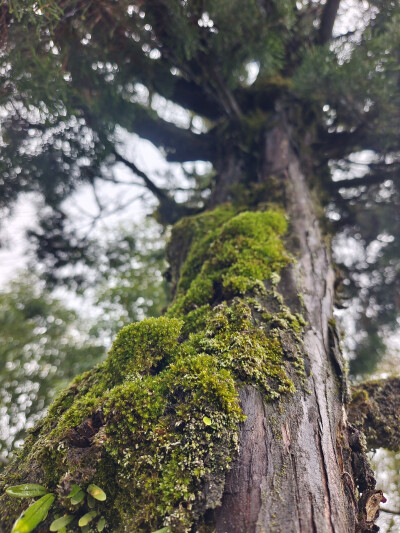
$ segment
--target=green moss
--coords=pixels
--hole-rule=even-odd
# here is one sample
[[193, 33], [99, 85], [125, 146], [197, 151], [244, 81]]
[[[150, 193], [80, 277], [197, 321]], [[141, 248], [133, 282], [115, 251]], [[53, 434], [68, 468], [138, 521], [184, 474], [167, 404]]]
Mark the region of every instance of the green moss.
[[258, 386], [268, 400], [276, 399], [283, 393], [294, 392], [294, 384], [287, 374], [278, 330], [272, 333], [264, 330], [257, 324], [253, 320], [251, 307], [242, 300], [236, 298], [229, 306], [225, 303], [213, 308], [210, 312], [208, 326], [205, 330], [191, 335], [189, 341], [196, 351], [208, 353], [213, 356], [214, 360], [224, 368], [230, 369], [234, 374], [236, 380]]
[[[171, 241], [172, 244], [177, 243], [178, 250], [191, 248], [179, 274], [179, 288], [180, 292], [187, 290], [195, 276], [201, 271], [203, 264], [203, 259], [218, 233], [220, 227], [236, 213], [231, 205], [223, 205], [210, 212], [203, 213], [199, 215], [183, 219], [175, 225], [172, 232]], [[189, 245], [193, 242], [196, 242], [196, 251]], [[170, 262], [174, 262], [174, 253], [170, 254]]]
[[[251, 384], [260, 390], [268, 402], [295, 391], [294, 380], [301, 370], [300, 339], [305, 322], [300, 315], [291, 313], [277, 291], [280, 270], [290, 262], [282, 238], [288, 226], [283, 213], [276, 211], [235, 213], [230, 206], [223, 207], [179, 223], [173, 232], [183, 239], [194, 239], [182, 268], [176, 298], [166, 317], [145, 320], [126, 327], [119, 333], [105, 362], [77, 379], [54, 402], [46, 419], [33, 431], [30, 447], [25, 447], [21, 462], [27, 467], [32, 463], [44, 465], [37, 480], [60, 493], [62, 503], [72, 482], [85, 487], [92, 482], [99, 484], [109, 495], [102, 511], [107, 519], [109, 531], [116, 530], [121, 523], [130, 531], [147, 532], [166, 526], [177, 532], [189, 531], [196, 520], [207, 509], [215, 507], [221, 499], [226, 473], [237, 452], [239, 427], [244, 418], [239, 403], [238, 391], [243, 384]], [[273, 289], [267, 290], [266, 280]]]
[[109, 353], [105, 366], [105, 370], [110, 376], [111, 382], [123, 379], [132, 374], [145, 374], [149, 373], [156, 368], [157, 364], [163, 359], [167, 359], [171, 356], [181, 330], [182, 324], [180, 320], [161, 317], [157, 319], [153, 318], [143, 320], [142, 322], [130, 324], [122, 329], [118, 334]]
[[[132, 496], [126, 500], [127, 508], [121, 509], [124, 515], [130, 515], [130, 527], [136, 531], [148, 530], [150, 526], [156, 529], [160, 524], [160, 517], [164, 517], [164, 523], [181, 530], [190, 526], [193, 519], [191, 510], [203, 480], [215, 474], [224, 472], [236, 447], [238, 423], [243, 419], [240, 411], [234, 379], [228, 371], [216, 368], [213, 358], [204, 354], [187, 356], [183, 347], [183, 355], [157, 376], [147, 378], [143, 381], [128, 382], [114, 389], [103, 407], [108, 420], [106, 448], [118, 464], [118, 485]], [[213, 423], [207, 426], [203, 420], [206, 415]]]
[[[221, 207], [221, 212], [216, 225], [204, 233], [202, 228], [196, 235], [196, 246], [191, 247], [182, 270], [175, 303], [171, 307], [169, 313], [171, 317], [189, 312], [195, 308], [212, 302], [216, 299], [226, 299], [252, 292], [265, 292], [264, 282], [269, 279], [275, 279], [281, 268], [290, 263], [290, 257], [285, 251], [282, 237], [287, 230], [287, 221], [283, 213], [279, 211], [253, 212], [244, 212], [232, 217], [231, 211]], [[203, 226], [201, 222], [208, 221], [209, 215], [205, 214], [195, 218], [193, 224]], [[226, 221], [222, 222], [226, 216]]]

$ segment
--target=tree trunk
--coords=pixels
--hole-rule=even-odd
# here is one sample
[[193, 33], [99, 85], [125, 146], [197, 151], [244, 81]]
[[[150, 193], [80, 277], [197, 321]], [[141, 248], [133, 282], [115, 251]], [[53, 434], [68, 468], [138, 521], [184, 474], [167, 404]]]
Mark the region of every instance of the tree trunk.
[[[376, 483], [365, 457], [358, 431], [347, 423], [345, 409], [347, 386], [332, 317], [334, 274], [304, 173], [311, 170], [306, 158], [297, 155], [290, 126], [283, 112], [276, 115], [275, 125], [264, 134], [260, 154], [256, 190], [263, 191], [251, 206], [265, 212], [265, 201], [283, 203], [290, 224], [285, 247], [296, 260], [281, 259], [271, 260], [275, 270], [257, 263], [254, 272], [264, 272], [265, 289], [243, 280], [238, 266], [231, 258], [247, 239], [248, 229], [239, 229], [240, 213], [232, 227], [223, 210], [214, 216], [215, 241], [207, 241], [207, 218], [194, 218], [190, 224], [178, 223], [170, 246], [171, 270], [176, 297], [168, 316], [182, 316], [185, 324], [179, 338], [179, 322], [168, 318], [134, 327], [119, 336], [104, 366], [82, 377], [55, 402], [47, 419], [34, 430], [19, 459], [10, 466], [2, 486], [39, 481], [57, 493], [60, 510], [72, 508], [65, 500], [73, 482], [83, 487], [93, 482], [102, 486], [110, 495], [105, 511], [110, 531], [152, 531], [164, 526], [173, 531], [215, 531], [219, 533], [283, 532], [288, 533], [344, 533], [375, 531], [376, 508], [364, 513]], [[233, 183], [239, 183], [245, 164], [229, 150], [210, 204], [216, 206], [228, 200]], [[268, 379], [259, 373], [254, 352], [260, 348], [270, 350], [273, 342], [283, 352], [282, 360], [261, 359], [273, 371]], [[2, 525], [6, 532], [20, 507], [10, 497], [1, 497]], [[238, 456], [235, 429], [241, 420], [230, 385], [221, 392], [217, 387], [233, 378], [239, 391], [241, 409], [247, 418], [240, 427]], [[206, 365], [210, 365], [207, 386], [196, 381], [198, 375], [206, 373]], [[358, 509], [356, 486], [366, 496]], [[158, 376], [164, 376], [164, 390], [160, 394]], [[227, 349], [222, 346], [228, 333], [232, 332]], [[189, 448], [190, 454], [176, 451], [177, 442], [182, 450]], [[246, 359], [241, 359], [247, 345], [251, 347]], [[300, 313], [308, 325], [299, 327]], [[249, 250], [258, 255], [258, 243]], [[218, 234], [218, 225], [229, 228]], [[279, 226], [273, 215], [272, 229]], [[226, 254], [218, 260], [217, 249]], [[153, 427], [146, 422], [154, 416]], [[132, 368], [129, 357], [136, 358]], [[148, 395], [153, 398], [147, 408]], [[130, 457], [138, 450], [135, 461]], [[206, 257], [202, 266], [199, 257]]]
[[222, 504], [216, 512], [217, 532], [258, 532], [275, 531], [303, 533], [313, 532], [317, 533], [351, 532], [355, 531], [355, 511], [353, 497], [346, 492], [343, 480], [342, 447], [347, 444], [343, 433], [346, 425], [343, 403], [343, 384], [332, 359], [328, 325], [332, 316], [334, 289], [334, 276], [331, 266], [331, 259], [323, 240], [306, 181], [298, 159], [291, 145], [289, 127], [281, 117], [280, 124], [267, 134], [264, 149], [263, 179], [267, 180], [272, 175], [284, 185], [286, 209], [290, 220], [290, 241], [297, 260], [283, 278], [278, 287], [291, 309], [302, 294], [308, 324], [304, 337], [304, 349], [308, 362], [306, 390], [298, 390], [293, 397], [288, 397], [276, 403], [266, 403], [259, 392], [250, 386], [243, 388], [240, 395], [243, 409], [247, 417], [240, 434], [240, 455], [227, 477]]

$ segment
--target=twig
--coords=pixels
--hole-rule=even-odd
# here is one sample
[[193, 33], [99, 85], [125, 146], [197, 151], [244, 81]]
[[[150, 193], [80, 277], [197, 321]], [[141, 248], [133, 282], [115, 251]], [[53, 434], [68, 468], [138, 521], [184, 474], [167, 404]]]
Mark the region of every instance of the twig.
[[125, 158], [114, 149], [112, 152], [115, 156], [116, 160], [123, 163], [129, 168], [137, 175], [142, 178], [146, 186], [157, 198], [160, 202], [164, 201], [168, 199], [170, 200], [166, 192], [162, 189], [155, 185], [155, 183], [141, 170], [132, 162]]
[[393, 510], [380, 507], [379, 511], [394, 515], [400, 515], [400, 511], [395, 511]]

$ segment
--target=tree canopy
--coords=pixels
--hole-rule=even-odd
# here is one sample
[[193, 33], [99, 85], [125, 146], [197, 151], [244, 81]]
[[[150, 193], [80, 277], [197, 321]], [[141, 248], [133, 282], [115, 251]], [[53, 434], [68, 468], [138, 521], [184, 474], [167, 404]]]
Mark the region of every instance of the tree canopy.
[[[1, 8], [2, 40], [1, 67], [1, 171], [0, 194], [2, 210], [9, 208], [22, 191], [39, 191], [49, 208], [42, 222], [42, 231], [35, 234], [39, 257], [50, 259], [52, 272], [67, 262], [84, 258], [87, 245], [86, 237], [67, 230], [62, 201], [84, 182], [95, 188], [100, 180], [115, 180], [112, 170], [116, 162], [124, 164], [158, 200], [158, 218], [164, 225], [211, 205], [224, 185], [220, 177], [228, 153], [239, 153], [248, 163], [241, 180], [230, 191], [231, 198], [240, 198], [243, 188], [256, 187], [259, 172], [252, 157], [259, 148], [259, 127], [273, 115], [276, 105], [290, 107], [301, 149], [303, 138], [312, 137], [309, 156], [314, 169], [313, 186], [320, 191], [333, 231], [338, 231], [359, 252], [353, 261], [342, 268], [342, 294], [357, 298], [358, 329], [371, 335], [358, 335], [359, 354], [371, 353], [371, 339], [375, 354], [383, 353], [383, 336], [398, 325], [399, 295], [399, 183], [399, 5], [397, 1], [341, 2], [337, 1], [205, 1], [87, 1], [35, 2], [4, 1]], [[179, 197], [176, 180], [165, 179], [162, 186], [143, 172], [127, 154], [127, 146], [120, 142], [120, 131], [132, 133], [160, 148], [169, 162], [210, 161], [215, 171], [204, 176], [189, 173]], [[166, 100], [187, 111], [183, 122], [163, 113]], [[363, 363], [354, 363], [355, 374], [363, 370]], [[249, 79], [250, 70], [258, 72], [255, 81]]]

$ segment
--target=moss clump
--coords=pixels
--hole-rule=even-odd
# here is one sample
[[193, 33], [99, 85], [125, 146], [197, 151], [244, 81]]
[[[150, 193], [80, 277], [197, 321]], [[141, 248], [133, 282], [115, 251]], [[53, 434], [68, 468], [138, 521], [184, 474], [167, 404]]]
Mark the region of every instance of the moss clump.
[[138, 323], [134, 323], [125, 327], [119, 332], [115, 341], [111, 349], [105, 365], [105, 370], [110, 376], [111, 381], [123, 379], [132, 374], [147, 374], [155, 371], [161, 359], [165, 365], [169, 357], [173, 356], [173, 351], [182, 327], [182, 322], [177, 319], [170, 319], [163, 317], [157, 319], [151, 318]]
[[[181, 275], [177, 290], [177, 297], [169, 312], [170, 316], [185, 314], [195, 308], [217, 300], [225, 300], [254, 291], [264, 292], [264, 282], [290, 262], [290, 257], [286, 252], [281, 238], [287, 230], [287, 220], [281, 211], [267, 211], [265, 212], [243, 212], [214, 227], [204, 235], [202, 229], [196, 236], [196, 246], [191, 247], [181, 271]], [[199, 215], [190, 231], [194, 232], [198, 224], [207, 219], [207, 215]], [[219, 222], [229, 215], [229, 211], [221, 208]]]
[[349, 420], [357, 428], [362, 431], [366, 438], [367, 444], [369, 449], [375, 449], [382, 447], [395, 451], [399, 450], [400, 444], [400, 429], [399, 425], [400, 409], [400, 378], [396, 377], [392, 377], [385, 379], [370, 380], [353, 388], [351, 399], [348, 409]]
[[217, 364], [232, 371], [237, 381], [258, 386], [268, 400], [277, 399], [283, 393], [294, 392], [294, 384], [288, 376], [278, 329], [272, 331], [263, 329], [262, 325], [254, 320], [251, 307], [243, 300], [236, 298], [229, 306], [225, 303], [221, 304], [209, 311], [209, 318], [206, 329], [190, 336], [189, 342], [198, 351], [212, 355]]
[[[234, 213], [231, 207], [226, 206], [179, 224], [175, 231], [191, 235], [194, 241], [182, 266], [176, 298], [166, 317], [145, 320], [126, 327], [119, 333], [105, 362], [77, 379], [51, 406], [48, 416], [34, 431], [20, 458], [22, 467], [15, 472], [26, 472], [31, 464], [40, 464], [35, 480], [58, 492], [62, 503], [73, 482], [85, 488], [90, 482], [100, 485], [109, 495], [102, 511], [107, 520], [109, 531], [118, 531], [121, 524], [127, 530], [147, 533], [168, 525], [175, 532], [189, 531], [206, 509], [213, 508], [220, 502], [226, 473], [237, 452], [239, 425], [244, 419], [239, 403], [238, 390], [244, 383], [259, 387], [267, 401], [293, 392], [298, 358], [297, 347], [304, 322], [299, 315], [293, 315], [277, 296], [278, 273], [290, 260], [281, 238], [288, 226], [285, 217], [278, 211]], [[266, 279], [274, 290], [266, 290]], [[13, 485], [22, 478], [17, 473]]]
[[[201, 354], [188, 355], [182, 346], [182, 352], [170, 366], [156, 377], [149, 377], [142, 381], [127, 382], [114, 389], [104, 404], [104, 410], [108, 423], [106, 427], [107, 438], [105, 447], [118, 464], [117, 482], [122, 490], [117, 503], [123, 522], [129, 525], [132, 531], [150, 531], [162, 525], [171, 525], [174, 531], [188, 531], [199, 509], [215, 505], [212, 492], [208, 503], [200, 491], [204, 482], [212, 478], [217, 485], [223, 483], [224, 474], [237, 447], [237, 427], [242, 418], [232, 374], [216, 366], [212, 357]], [[203, 421], [212, 421], [209, 425]]]

